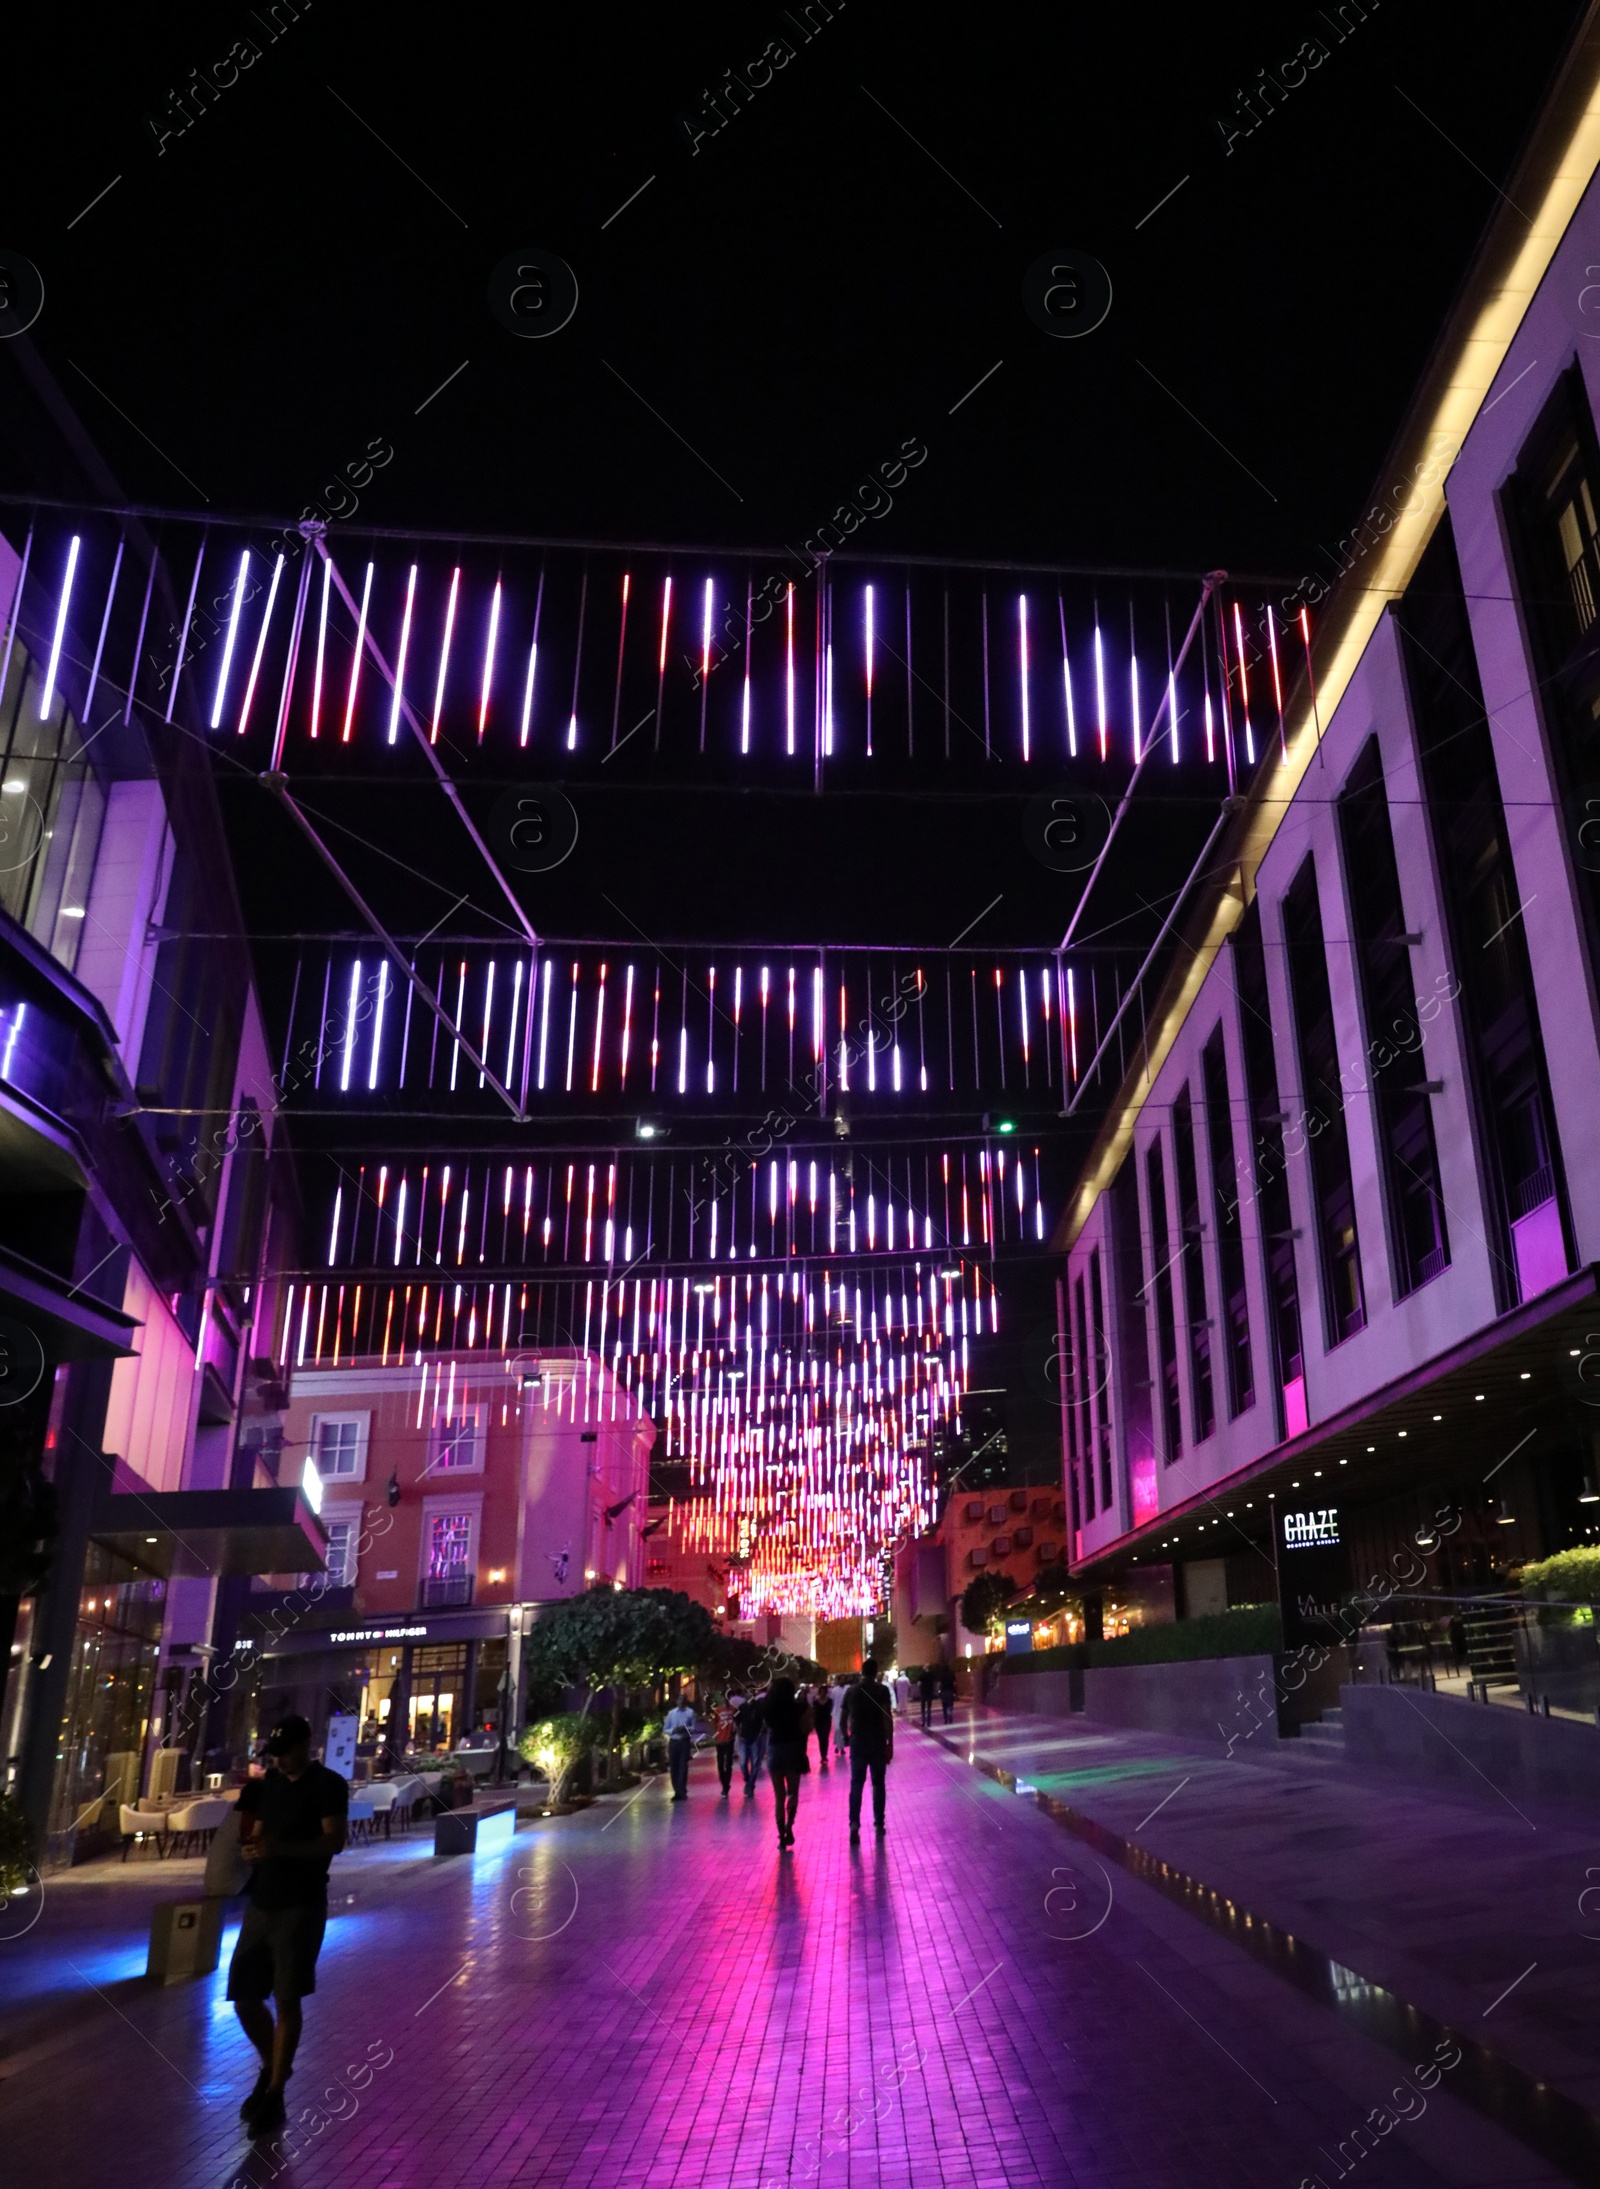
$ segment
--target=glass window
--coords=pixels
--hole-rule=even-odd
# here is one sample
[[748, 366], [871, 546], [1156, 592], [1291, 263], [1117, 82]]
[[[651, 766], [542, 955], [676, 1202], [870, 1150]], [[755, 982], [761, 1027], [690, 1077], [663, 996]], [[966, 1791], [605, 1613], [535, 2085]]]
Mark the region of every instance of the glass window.
[[477, 1470], [482, 1464], [483, 1408], [475, 1407], [439, 1420], [433, 1427], [430, 1472]]
[[317, 1417], [313, 1433], [313, 1454], [319, 1474], [324, 1482], [336, 1479], [360, 1479], [364, 1472], [367, 1415], [362, 1414]]
[[105, 807], [104, 791], [87, 755], [80, 729], [57, 686], [48, 716], [39, 716], [44, 674], [20, 640], [13, 646], [4, 692], [0, 694], [0, 904], [70, 971], [74, 969], [87, 916], [88, 896]]

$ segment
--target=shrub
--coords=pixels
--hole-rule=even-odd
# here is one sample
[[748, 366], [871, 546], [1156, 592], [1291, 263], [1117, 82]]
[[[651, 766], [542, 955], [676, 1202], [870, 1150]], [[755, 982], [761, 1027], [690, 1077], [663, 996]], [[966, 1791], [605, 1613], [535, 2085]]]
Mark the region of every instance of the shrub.
[[1524, 1565], [1519, 1574], [1524, 1595], [1541, 1600], [1571, 1603], [1600, 1604], [1600, 1547], [1578, 1547], [1559, 1552], [1547, 1558]]
[[609, 1745], [609, 1725], [586, 1713], [561, 1713], [526, 1728], [517, 1744], [523, 1759], [550, 1782], [552, 1804], [560, 1804], [570, 1773], [584, 1752]]

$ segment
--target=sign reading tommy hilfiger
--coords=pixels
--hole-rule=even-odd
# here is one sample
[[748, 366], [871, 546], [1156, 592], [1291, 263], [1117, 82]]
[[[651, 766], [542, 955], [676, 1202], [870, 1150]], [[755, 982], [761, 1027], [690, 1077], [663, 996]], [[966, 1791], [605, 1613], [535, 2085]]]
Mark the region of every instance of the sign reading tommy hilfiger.
[[1341, 1632], [1337, 1618], [1339, 1607], [1350, 1588], [1349, 1559], [1337, 1507], [1302, 1506], [1297, 1503], [1277, 1507], [1277, 1556], [1279, 1595], [1285, 1647], [1291, 1650], [1310, 1644], [1327, 1644]]

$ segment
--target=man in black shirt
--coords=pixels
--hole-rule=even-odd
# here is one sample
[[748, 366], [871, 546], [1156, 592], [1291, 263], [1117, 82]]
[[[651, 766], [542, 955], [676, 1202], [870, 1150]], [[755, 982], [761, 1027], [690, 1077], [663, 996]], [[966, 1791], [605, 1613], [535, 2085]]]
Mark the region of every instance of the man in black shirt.
[[[266, 1747], [277, 1768], [246, 1784], [239, 1795], [240, 1853], [252, 1869], [249, 1893], [228, 1979], [228, 1996], [263, 2062], [255, 2085], [240, 2110], [253, 2137], [272, 2134], [285, 2120], [284, 2086], [290, 2074], [302, 2027], [301, 1998], [315, 1990], [315, 1969], [326, 1919], [328, 1869], [347, 1837], [348, 1784], [340, 1775], [310, 1760], [311, 1727], [303, 1717], [291, 1716], [274, 1727]], [[277, 2024], [265, 2002], [276, 1999]]]
[[860, 1683], [850, 1689], [845, 1715], [850, 1761], [849, 1822], [851, 1843], [859, 1841], [863, 1786], [870, 1772], [872, 1783], [875, 1833], [884, 1834], [886, 1794], [885, 1772], [893, 1754], [893, 1704], [888, 1689], [879, 1681], [877, 1660], [868, 1658], [863, 1665]]

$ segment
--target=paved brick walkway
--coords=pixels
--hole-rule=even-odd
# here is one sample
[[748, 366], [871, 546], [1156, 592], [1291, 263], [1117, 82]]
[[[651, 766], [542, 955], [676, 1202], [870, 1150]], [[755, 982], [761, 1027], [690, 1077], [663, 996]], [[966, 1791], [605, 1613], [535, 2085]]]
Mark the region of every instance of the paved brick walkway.
[[[1109, 1871], [1049, 1818], [911, 1730], [890, 1773], [889, 1835], [852, 1850], [844, 1832], [845, 1775], [813, 1773], [804, 1783], [796, 1849], [781, 1857], [774, 1843], [770, 1790], [720, 1801], [708, 1759], [685, 1805], [654, 1782], [624, 1806], [525, 1828], [505, 1853], [436, 1865], [417, 1842], [349, 1854], [335, 1866], [331, 1923], [290, 2116], [307, 2113], [293, 2150], [252, 2155], [235, 2115], [254, 2064], [223, 1997], [223, 1977], [160, 1991], [128, 1976], [133, 1905], [180, 1884], [172, 1866], [144, 1883], [101, 1886], [78, 1877], [51, 1891], [28, 1939], [0, 1945], [0, 1993], [29, 1993], [10, 2019], [15, 2050], [0, 2064], [0, 2147], [13, 2180], [161, 2182], [162, 2189], [438, 2189], [440, 2182], [559, 2184], [559, 2189], [1278, 2189], [1338, 2175], [1337, 2153], [1402, 2072], [1390, 2056], [1267, 1972], [1220, 1936], [1125, 1873]], [[1561, 2177], [1450, 2096], [1447, 2076], [1412, 2125], [1395, 2129], [1359, 2164], [1373, 2189], [1547, 2184]], [[32, 2040], [17, 2026], [53, 1999], [76, 2003]]]

